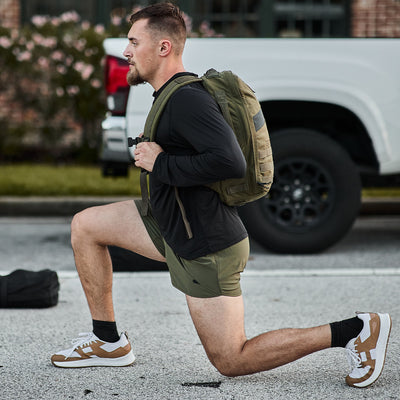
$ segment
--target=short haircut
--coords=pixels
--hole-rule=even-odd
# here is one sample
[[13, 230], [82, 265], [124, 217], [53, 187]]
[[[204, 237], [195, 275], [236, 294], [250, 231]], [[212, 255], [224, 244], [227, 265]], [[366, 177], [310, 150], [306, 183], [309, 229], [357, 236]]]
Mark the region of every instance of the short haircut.
[[182, 53], [185, 43], [187, 34], [186, 29], [186, 25], [180, 9], [170, 2], [164, 2], [151, 5], [144, 8], [131, 15], [130, 20], [132, 25], [139, 20], [145, 19], [148, 21], [146, 26], [157, 35], [167, 35], [175, 46], [175, 52], [178, 54]]

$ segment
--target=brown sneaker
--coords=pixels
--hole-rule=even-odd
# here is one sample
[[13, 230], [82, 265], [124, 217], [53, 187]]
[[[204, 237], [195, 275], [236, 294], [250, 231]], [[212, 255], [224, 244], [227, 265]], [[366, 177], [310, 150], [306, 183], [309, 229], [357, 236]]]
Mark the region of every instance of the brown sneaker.
[[135, 359], [132, 351], [131, 346], [126, 334], [122, 333], [118, 342], [112, 343], [102, 341], [92, 332], [87, 333], [80, 333], [78, 338], [72, 341], [73, 347], [69, 349], [60, 351], [51, 357], [52, 364], [57, 367], [70, 368], [75, 368], [99, 366], [127, 366], [133, 363]]
[[369, 386], [377, 380], [382, 372], [385, 360], [387, 346], [391, 328], [391, 319], [389, 314], [367, 313], [357, 313], [357, 315], [364, 323], [363, 329], [357, 337], [352, 339], [347, 343], [346, 347], [349, 363], [352, 369], [350, 373], [346, 378], [346, 383], [350, 386], [362, 388]]

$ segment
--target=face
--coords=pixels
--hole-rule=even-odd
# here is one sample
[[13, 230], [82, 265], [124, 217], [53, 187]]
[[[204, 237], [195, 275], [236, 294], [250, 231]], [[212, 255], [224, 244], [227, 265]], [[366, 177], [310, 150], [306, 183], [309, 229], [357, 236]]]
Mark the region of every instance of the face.
[[127, 59], [130, 65], [128, 74], [127, 75], [127, 80], [130, 85], [136, 85], [151, 81], [157, 69], [157, 42], [151, 35], [151, 31], [146, 28], [147, 24], [147, 20], [137, 20], [132, 26], [128, 34], [129, 43], [123, 54]]

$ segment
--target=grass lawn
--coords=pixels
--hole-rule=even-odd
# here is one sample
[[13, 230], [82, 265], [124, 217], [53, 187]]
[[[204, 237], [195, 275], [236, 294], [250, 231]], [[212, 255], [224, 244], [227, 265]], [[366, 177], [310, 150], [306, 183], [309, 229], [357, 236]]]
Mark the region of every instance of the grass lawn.
[[[140, 189], [139, 180], [140, 170], [134, 167], [131, 168], [129, 178], [106, 178], [102, 177], [100, 168], [96, 166], [70, 166], [28, 165], [14, 164], [16, 165], [0, 165], [0, 196], [140, 196]], [[363, 190], [363, 197], [400, 197], [400, 187], [398, 188], [371, 188]]]
[[100, 168], [95, 166], [61, 166], [39, 165], [21, 165], [0, 165], [0, 196], [93, 196], [136, 196], [140, 195], [140, 189], [139, 180], [140, 170], [135, 167], [130, 170], [129, 178], [106, 178], [102, 177]]

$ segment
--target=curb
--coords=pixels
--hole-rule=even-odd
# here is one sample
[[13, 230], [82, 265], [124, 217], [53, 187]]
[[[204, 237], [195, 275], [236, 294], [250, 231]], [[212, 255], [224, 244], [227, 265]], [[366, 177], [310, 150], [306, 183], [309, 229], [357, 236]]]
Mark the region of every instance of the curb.
[[360, 215], [400, 215], [400, 198], [363, 198], [360, 211]]
[[[60, 216], [69, 217], [86, 208], [93, 206], [97, 206], [125, 200], [133, 200], [136, 198], [130, 197], [86, 197], [0, 197], [0, 216], [4, 217], [53, 216]], [[362, 205], [360, 211], [360, 215], [400, 215], [400, 198], [367, 198], [362, 200]]]
[[19, 216], [62, 216], [69, 217], [89, 207], [102, 205], [114, 202], [126, 200], [133, 200], [133, 197], [47, 197], [0, 197], [0, 216], [16, 217]]

